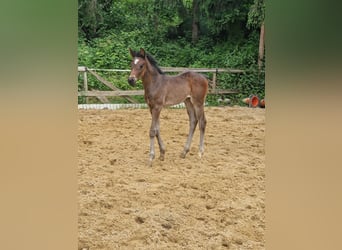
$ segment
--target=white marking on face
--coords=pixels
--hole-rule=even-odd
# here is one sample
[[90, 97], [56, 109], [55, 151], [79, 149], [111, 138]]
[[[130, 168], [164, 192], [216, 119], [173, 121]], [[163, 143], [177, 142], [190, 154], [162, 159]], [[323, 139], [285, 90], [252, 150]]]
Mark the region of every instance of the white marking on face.
[[137, 57], [134, 61], [135, 66], [139, 61], [139, 59]]

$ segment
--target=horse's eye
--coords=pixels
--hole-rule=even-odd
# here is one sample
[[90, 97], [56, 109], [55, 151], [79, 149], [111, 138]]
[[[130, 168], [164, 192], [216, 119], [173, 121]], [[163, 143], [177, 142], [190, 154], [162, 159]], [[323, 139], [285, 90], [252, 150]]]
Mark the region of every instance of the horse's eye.
[[142, 66], [141, 64], [139, 68], [142, 69], [143, 67], [143, 63]]

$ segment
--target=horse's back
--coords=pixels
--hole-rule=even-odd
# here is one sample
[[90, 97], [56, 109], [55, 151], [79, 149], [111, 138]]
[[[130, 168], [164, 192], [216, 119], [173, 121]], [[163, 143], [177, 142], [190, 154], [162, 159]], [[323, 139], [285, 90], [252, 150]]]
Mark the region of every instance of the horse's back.
[[203, 75], [199, 73], [192, 71], [186, 71], [182, 73], [179, 76], [189, 79], [192, 79], [197, 81], [201, 83], [202, 84], [208, 84], [208, 79]]

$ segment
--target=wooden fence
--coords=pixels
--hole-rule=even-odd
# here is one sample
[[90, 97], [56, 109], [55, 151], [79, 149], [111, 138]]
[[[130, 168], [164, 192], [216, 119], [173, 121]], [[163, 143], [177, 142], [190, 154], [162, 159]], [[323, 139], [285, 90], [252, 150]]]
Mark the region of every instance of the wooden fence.
[[[99, 75], [96, 71], [111, 72], [130, 72], [130, 70], [110, 69], [91, 69], [84, 66], [79, 66], [78, 69], [79, 74], [83, 74], [83, 90], [79, 91], [78, 94], [79, 97], [86, 97], [86, 103], [87, 101], [87, 97], [95, 97], [103, 103], [109, 103], [107, 97], [113, 97], [118, 96], [122, 97], [126, 99], [133, 104], [137, 102], [129, 96], [139, 96], [144, 95], [144, 90], [123, 90], [118, 88], [112, 83], [108, 81]], [[234, 94], [239, 92], [237, 90], [227, 89], [219, 89], [217, 82], [217, 74], [222, 72], [231, 73], [244, 73], [247, 71], [236, 69], [226, 69], [218, 68], [214, 69], [208, 68], [200, 68], [160, 67], [165, 72], [171, 72], [178, 73], [183, 72], [189, 70], [196, 72], [203, 73], [212, 73], [213, 75], [212, 79], [209, 79], [209, 87], [208, 94]], [[110, 89], [112, 90], [110, 91], [89, 90], [88, 81], [88, 73], [92, 75], [99, 81]]]

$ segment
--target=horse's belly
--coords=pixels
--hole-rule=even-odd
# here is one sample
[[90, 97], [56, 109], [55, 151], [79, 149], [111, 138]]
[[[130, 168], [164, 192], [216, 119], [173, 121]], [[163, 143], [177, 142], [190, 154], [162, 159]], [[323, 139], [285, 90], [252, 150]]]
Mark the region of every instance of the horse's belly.
[[178, 104], [182, 102], [187, 98], [191, 96], [189, 95], [174, 95], [170, 96], [166, 96], [164, 104], [165, 106], [169, 106]]

